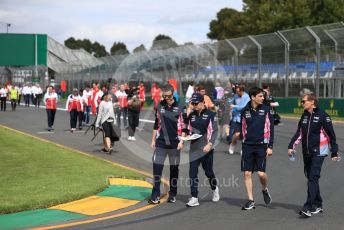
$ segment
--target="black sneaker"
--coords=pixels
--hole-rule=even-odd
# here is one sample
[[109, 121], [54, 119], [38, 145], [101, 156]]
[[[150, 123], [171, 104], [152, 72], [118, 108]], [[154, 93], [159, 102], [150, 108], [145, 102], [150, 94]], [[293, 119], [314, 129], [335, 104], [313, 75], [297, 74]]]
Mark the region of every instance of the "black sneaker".
[[152, 198], [148, 200], [148, 203], [151, 204], [159, 204], [160, 202], [160, 198], [158, 197], [154, 198], [156, 199], [152, 199]]
[[242, 210], [248, 210], [255, 209], [255, 204], [253, 200], [248, 200], [246, 204], [242, 207]]
[[302, 217], [308, 218], [312, 216], [312, 215], [311, 211], [305, 208], [303, 208], [299, 213], [299, 215], [304, 216]]
[[264, 190], [262, 192], [265, 204], [267, 205], [271, 204], [272, 201], [271, 196], [268, 189]]
[[169, 196], [167, 200], [168, 203], [175, 203], [176, 201], [176, 197], [174, 196]]
[[323, 208], [321, 207], [315, 207], [315, 208], [311, 210], [311, 214], [315, 214], [322, 213], [323, 212]]

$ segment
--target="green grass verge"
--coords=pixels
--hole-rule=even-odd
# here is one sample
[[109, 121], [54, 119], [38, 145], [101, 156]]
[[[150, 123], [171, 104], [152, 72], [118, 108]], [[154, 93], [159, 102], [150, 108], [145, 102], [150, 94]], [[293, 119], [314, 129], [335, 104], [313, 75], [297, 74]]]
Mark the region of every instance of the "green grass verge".
[[105, 161], [61, 148], [53, 144], [38, 140], [0, 127], [0, 214], [1, 214], [48, 207], [93, 195], [103, 190], [107, 187], [107, 177], [112, 176], [141, 179], [145, 176], [113, 165]]

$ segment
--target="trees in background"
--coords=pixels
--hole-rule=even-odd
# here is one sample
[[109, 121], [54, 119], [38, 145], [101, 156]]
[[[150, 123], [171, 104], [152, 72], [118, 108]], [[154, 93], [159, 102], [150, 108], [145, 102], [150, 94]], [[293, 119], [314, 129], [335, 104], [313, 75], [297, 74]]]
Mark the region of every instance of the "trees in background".
[[114, 42], [110, 50], [110, 54], [113, 55], [122, 55], [129, 54], [129, 50], [128, 52], [126, 45], [122, 42]]
[[216, 18], [210, 22], [210, 32], [207, 34], [208, 38], [216, 40], [222, 40], [228, 38], [233, 38], [256, 34], [272, 33], [278, 30], [291, 29], [300, 27], [338, 22], [344, 20], [344, 0], [243, 0], [244, 6], [242, 11], [238, 11], [234, 9], [226, 8], [221, 9], [217, 14]]
[[178, 45], [172, 38], [166, 35], [160, 34], [154, 38], [153, 43], [151, 49], [152, 50], [162, 49], [166, 49], [171, 48], [179, 46]]
[[138, 53], [139, 52], [146, 51], [147, 50], [145, 46], [142, 44], [141, 45], [133, 49], [133, 53]]
[[72, 49], [83, 49], [95, 57], [103, 57], [108, 55], [108, 53], [106, 50], [105, 46], [97, 42], [92, 43], [89, 39], [77, 39], [77, 40], [73, 37], [71, 37], [64, 41], [64, 45], [69, 48]]

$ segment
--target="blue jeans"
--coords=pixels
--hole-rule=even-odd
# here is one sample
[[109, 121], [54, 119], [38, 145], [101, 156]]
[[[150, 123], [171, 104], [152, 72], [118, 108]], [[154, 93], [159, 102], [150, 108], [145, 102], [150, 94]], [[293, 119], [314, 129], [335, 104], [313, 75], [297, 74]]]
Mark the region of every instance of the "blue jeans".
[[128, 122], [128, 108], [121, 108], [118, 110], [117, 119], [117, 124], [120, 128], [121, 126], [121, 122], [120, 118], [122, 114], [123, 117], [123, 122], [125, 127], [127, 126]]
[[85, 113], [84, 111], [85, 116], [85, 120], [86, 124], [89, 124], [90, 118], [90, 116], [91, 106], [86, 106], [85, 109]]

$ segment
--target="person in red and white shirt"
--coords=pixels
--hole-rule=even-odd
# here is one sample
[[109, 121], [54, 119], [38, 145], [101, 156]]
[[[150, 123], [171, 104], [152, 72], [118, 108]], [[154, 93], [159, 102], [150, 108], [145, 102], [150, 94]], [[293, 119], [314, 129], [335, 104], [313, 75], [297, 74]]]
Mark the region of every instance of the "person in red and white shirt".
[[123, 118], [123, 122], [125, 127], [127, 127], [128, 107], [128, 100], [127, 95], [125, 91], [125, 85], [123, 84], [120, 85], [120, 90], [117, 91], [115, 95], [116, 95], [118, 101], [119, 107], [120, 109], [118, 110], [117, 119], [117, 124], [120, 128], [121, 123], [120, 118], [122, 114]]
[[[66, 104], [66, 108], [70, 113], [70, 125], [71, 129], [69, 130], [72, 132], [76, 130], [77, 121], [78, 117], [78, 114], [83, 111], [83, 106], [82, 99], [78, 94], [78, 89], [74, 88], [73, 91], [73, 93], [69, 95]], [[82, 129], [82, 123], [79, 118], [79, 129]]]
[[93, 83], [92, 88], [92, 104], [91, 102], [92, 110], [92, 114], [95, 115], [96, 115], [97, 111], [95, 103], [95, 99], [94, 101], [97, 92], [99, 91], [99, 85], [97, 83]]
[[105, 86], [103, 86], [101, 91], [100, 89], [95, 95], [94, 98], [94, 104], [96, 108], [97, 113], [98, 113], [98, 109], [99, 105], [102, 100], [102, 98], [104, 94], [104, 92], [108, 91], [107, 90]]
[[89, 124], [90, 119], [90, 115], [92, 104], [93, 91], [90, 87], [90, 85], [86, 85], [86, 87], [84, 91], [83, 92], [83, 97], [87, 98], [86, 99], [86, 103], [84, 111], [85, 119], [86, 124]]
[[157, 84], [158, 83], [153, 83], [153, 85], [151, 89], [151, 97], [153, 101], [154, 105], [154, 110], [156, 110], [159, 103], [160, 103], [161, 99], [161, 90]]
[[53, 86], [48, 86], [47, 89], [46, 93], [44, 96], [44, 97], [43, 101], [46, 107], [46, 109], [48, 120], [48, 131], [54, 130], [53, 129], [56, 111], [56, 107], [58, 100], [58, 96], [55, 92]]
[[139, 87], [139, 97], [141, 101], [141, 110], [143, 106], [144, 106], [145, 100], [145, 88], [143, 83], [142, 82], [140, 83], [138, 89]]

